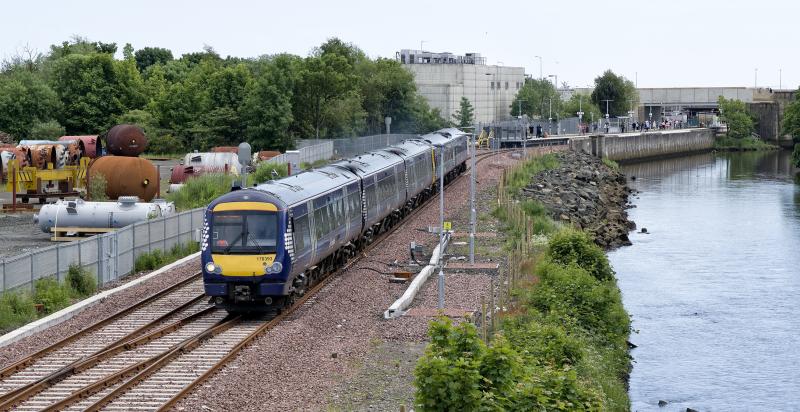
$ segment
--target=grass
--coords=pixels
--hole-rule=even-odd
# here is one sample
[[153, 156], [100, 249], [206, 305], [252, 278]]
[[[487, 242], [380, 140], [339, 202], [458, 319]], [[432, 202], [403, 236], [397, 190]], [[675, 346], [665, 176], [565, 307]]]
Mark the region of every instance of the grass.
[[604, 164], [608, 167], [614, 170], [619, 170], [619, 165], [617, 162], [612, 160], [605, 157], [603, 157], [602, 160], [603, 164]]
[[167, 194], [167, 200], [174, 202], [177, 209], [181, 211], [207, 206], [212, 200], [230, 191], [235, 176], [215, 173], [198, 176], [187, 180], [184, 185], [179, 191]]
[[[249, 186], [262, 183], [277, 178], [288, 176], [288, 165], [286, 164], [271, 163], [267, 162], [263, 162], [258, 164], [254, 172], [248, 176]], [[277, 172], [277, 177], [273, 175], [273, 171]]]
[[108, 183], [106, 178], [102, 173], [97, 173], [89, 180], [88, 195], [90, 200], [95, 201], [103, 201], [108, 200], [108, 195], [107, 197], [106, 191]]
[[761, 139], [754, 137], [737, 138], [727, 137], [715, 139], [714, 148], [718, 150], [744, 151], [767, 150], [776, 150], [780, 147], [768, 143]]
[[509, 193], [516, 193], [529, 184], [533, 176], [541, 171], [553, 169], [557, 168], [560, 163], [555, 154], [547, 154], [540, 157], [533, 158], [512, 169], [510, 173], [506, 175], [506, 180], [505, 184]]
[[200, 246], [195, 242], [188, 242], [183, 244], [176, 244], [166, 253], [160, 249], [156, 249], [150, 252], [146, 252], [136, 258], [133, 271], [138, 272], [153, 270], [159, 268], [198, 251]]
[[[0, 293], [0, 331], [4, 333], [66, 307], [75, 302], [92, 295], [96, 292], [96, 276], [78, 265], [72, 264], [68, 270], [65, 282], [60, 282], [54, 277], [41, 278], [35, 281], [32, 293], [26, 290], [13, 290]], [[37, 306], [41, 308], [41, 312], [37, 310]]]

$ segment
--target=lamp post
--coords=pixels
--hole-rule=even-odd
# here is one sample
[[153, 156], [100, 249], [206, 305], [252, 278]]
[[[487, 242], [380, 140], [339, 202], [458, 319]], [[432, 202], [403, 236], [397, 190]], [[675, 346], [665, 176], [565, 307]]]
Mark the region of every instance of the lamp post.
[[439, 268], [438, 281], [438, 309], [443, 309], [444, 307], [445, 279], [443, 271], [444, 237], [444, 153], [445, 151], [443, 147], [440, 152], [441, 153], [440, 158], [439, 174], [440, 180], [439, 184], [440, 196], [440, 228], [439, 251], [439, 255], [438, 264]]
[[548, 134], [552, 134], [552, 98], [548, 98], [549, 104], [549, 108], [548, 127]]
[[577, 113], [579, 120], [579, 126], [581, 136], [583, 134], [582, 123], [582, 115], [583, 117], [584, 113], [582, 110], [582, 95], [579, 94], [579, 110]]

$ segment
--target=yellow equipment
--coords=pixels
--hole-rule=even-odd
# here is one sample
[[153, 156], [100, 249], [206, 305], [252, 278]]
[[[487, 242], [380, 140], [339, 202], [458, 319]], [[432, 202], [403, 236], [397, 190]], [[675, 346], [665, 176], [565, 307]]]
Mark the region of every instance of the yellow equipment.
[[45, 198], [53, 197], [76, 196], [75, 188], [84, 187], [90, 158], [82, 158], [78, 165], [64, 167], [60, 169], [54, 169], [52, 164], [48, 164], [46, 170], [28, 166], [20, 168], [18, 160], [14, 159], [10, 160], [7, 167], [6, 186], [7, 191], [12, 193], [21, 199], [23, 203], [27, 203], [30, 198], [38, 198], [41, 204]]
[[494, 139], [494, 131], [493, 129], [489, 132], [488, 136], [485, 130], [482, 130], [476, 142], [476, 147], [478, 148], [482, 148], [485, 146], [486, 150], [490, 148], [490, 139]]

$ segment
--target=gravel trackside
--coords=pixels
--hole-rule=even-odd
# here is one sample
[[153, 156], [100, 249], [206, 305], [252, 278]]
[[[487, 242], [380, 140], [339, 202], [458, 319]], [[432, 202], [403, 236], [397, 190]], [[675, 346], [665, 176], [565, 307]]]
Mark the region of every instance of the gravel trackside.
[[[426, 283], [410, 308], [423, 315], [408, 315], [392, 320], [384, 320], [383, 313], [404, 291], [408, 284], [389, 283], [390, 271], [405, 268], [409, 260], [409, 244], [413, 241], [426, 244], [426, 250], [431, 251], [439, 238], [426, 232], [429, 225], [439, 225], [438, 200], [432, 200], [414, 219], [396, 231], [368, 256], [334, 279], [315, 296], [283, 322], [259, 337], [223, 368], [178, 403], [174, 409], [181, 411], [362, 410], [399, 410], [400, 405], [411, 406], [413, 401], [413, 368], [417, 358], [423, 353], [430, 319], [425, 313], [435, 313], [437, 300], [435, 275]], [[489, 294], [490, 277], [489, 273], [447, 272], [447, 307], [463, 312], [480, 310], [481, 297]], [[478, 191], [495, 190], [504, 168], [518, 161], [508, 153], [502, 153], [478, 164]], [[446, 190], [445, 203], [448, 218], [464, 214], [468, 207], [469, 178], [457, 180]], [[491, 210], [492, 205], [482, 205], [481, 210]], [[469, 228], [453, 227], [465, 231]]]

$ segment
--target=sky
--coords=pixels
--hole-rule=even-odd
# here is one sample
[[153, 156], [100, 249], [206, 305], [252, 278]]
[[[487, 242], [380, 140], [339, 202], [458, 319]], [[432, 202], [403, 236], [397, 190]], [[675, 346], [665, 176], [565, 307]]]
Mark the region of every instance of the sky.
[[0, 27], [0, 60], [20, 53], [25, 47], [47, 53], [49, 46], [79, 35], [94, 41], [117, 42], [120, 52], [124, 43], [131, 43], [135, 49], [151, 46], [170, 48], [176, 57], [183, 53], [201, 50], [207, 44], [223, 56], [251, 57], [286, 52], [304, 56], [327, 39], [334, 36], [358, 46], [370, 56], [394, 58], [396, 52], [405, 48], [455, 53], [479, 52], [488, 59], [488, 64], [525, 67], [527, 73], [536, 76], [541, 75], [557, 75], [559, 83], [567, 82], [571, 87], [586, 87], [607, 68], [636, 82], [639, 87], [684, 87], [747, 86], [797, 88], [800, 84], [800, 60], [797, 19], [800, 14], [800, 1], [794, 0], [695, 0], [649, 1], [645, 0], [599, 1], [442, 1], [398, 0], [211, 1], [131, 0], [125, 2], [80, 0], [46, 1], [29, 0], [4, 2]]

